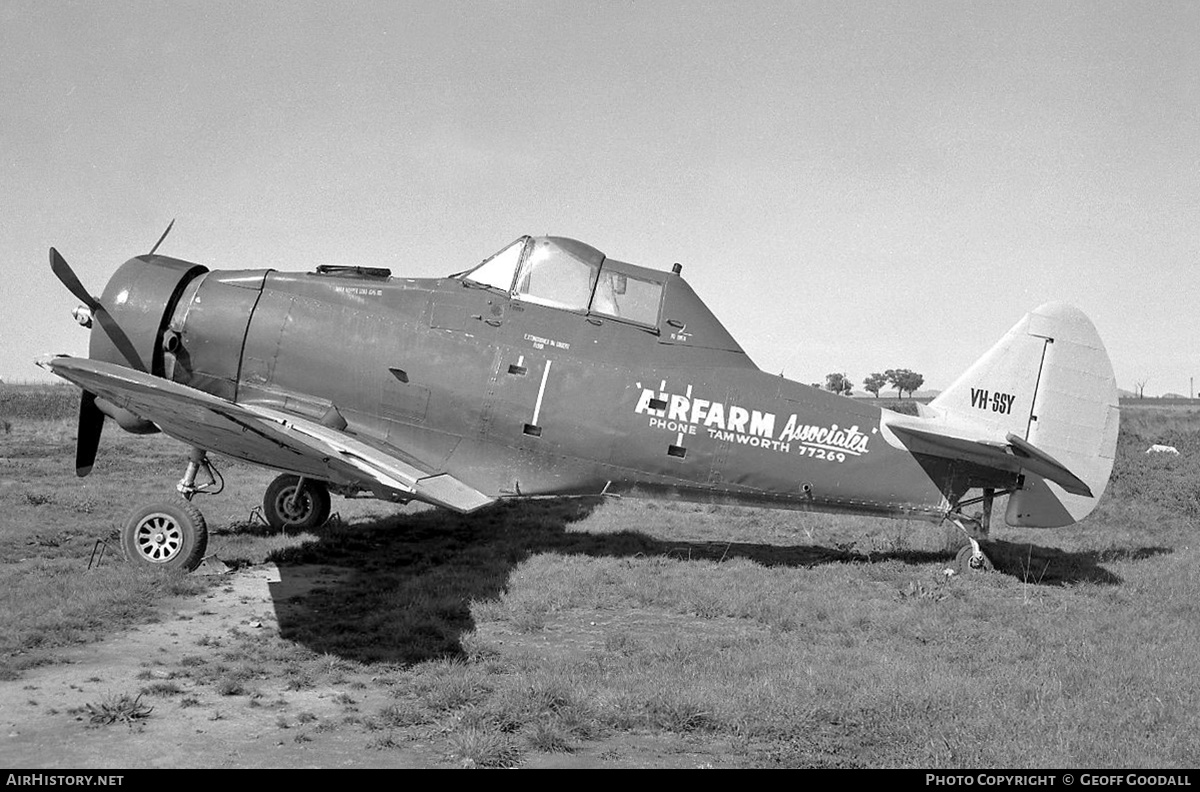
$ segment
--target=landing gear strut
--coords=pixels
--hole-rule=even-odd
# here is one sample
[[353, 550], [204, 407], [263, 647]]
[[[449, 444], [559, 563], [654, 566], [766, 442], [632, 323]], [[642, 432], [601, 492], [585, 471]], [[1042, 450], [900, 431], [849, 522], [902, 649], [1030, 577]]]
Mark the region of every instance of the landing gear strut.
[[288, 474], [284, 474], [273, 480], [266, 490], [263, 505], [263, 513], [269, 524], [277, 530], [289, 528], [307, 530], [319, 527], [327, 521], [331, 512], [331, 498], [327, 485], [322, 481]]
[[[982, 503], [982, 512], [978, 518], [967, 517], [959, 511], [966, 503], [959, 503], [955, 511], [947, 514], [947, 518], [961, 530], [969, 541], [968, 545], [961, 548], [956, 555], [954, 570], [961, 574], [980, 571], [992, 571], [995, 566], [980, 546], [979, 539], [987, 540], [990, 529], [990, 519], [995, 493], [994, 489], [984, 489], [982, 497], [977, 502]], [[976, 528], [973, 533], [963, 522], [971, 523]]]

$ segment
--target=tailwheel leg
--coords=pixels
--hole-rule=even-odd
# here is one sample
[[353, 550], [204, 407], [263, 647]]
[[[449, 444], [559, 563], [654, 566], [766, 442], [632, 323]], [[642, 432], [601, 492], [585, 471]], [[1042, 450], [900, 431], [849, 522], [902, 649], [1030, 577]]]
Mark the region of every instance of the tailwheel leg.
[[989, 536], [991, 515], [995, 494], [995, 490], [990, 488], [984, 488], [982, 498], [982, 511], [980, 517], [980, 535], [985, 539]]
[[990, 571], [994, 569], [994, 565], [982, 549], [977, 539], [965, 526], [959, 516], [951, 514], [947, 516], [964, 534], [968, 540], [969, 544], [960, 549], [956, 556], [954, 570], [961, 574], [979, 571]]

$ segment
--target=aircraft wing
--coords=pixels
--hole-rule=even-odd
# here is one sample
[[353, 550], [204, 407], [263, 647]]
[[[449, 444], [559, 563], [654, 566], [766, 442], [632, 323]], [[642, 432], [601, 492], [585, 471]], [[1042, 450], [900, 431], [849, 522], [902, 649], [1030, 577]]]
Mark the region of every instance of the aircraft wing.
[[494, 500], [450, 475], [426, 470], [374, 444], [289, 412], [266, 406], [239, 404], [175, 382], [105, 362], [63, 356], [46, 359], [42, 365], [67, 380], [159, 426], [165, 433], [193, 445], [268, 466], [338, 483], [373, 485], [463, 513], [482, 508]]
[[1010, 472], [1029, 471], [1057, 484], [1070, 494], [1093, 497], [1093, 492], [1087, 484], [1050, 455], [1014, 434], [1008, 433], [1005, 442], [979, 440], [924, 428], [919, 428], [896, 421], [888, 423], [888, 427], [911, 452], [972, 462]]

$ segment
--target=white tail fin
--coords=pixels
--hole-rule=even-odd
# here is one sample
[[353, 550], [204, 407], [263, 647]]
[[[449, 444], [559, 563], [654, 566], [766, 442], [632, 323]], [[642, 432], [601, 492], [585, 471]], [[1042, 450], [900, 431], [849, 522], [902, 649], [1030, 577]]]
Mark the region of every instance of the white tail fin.
[[1119, 421], [1117, 392], [1113, 371], [1106, 351], [1091, 321], [1080, 310], [1064, 303], [1046, 303], [1023, 317], [1006, 335], [928, 406], [928, 410], [949, 424], [983, 426], [997, 439], [1014, 434], [1059, 462], [1090, 487], [1093, 497], [1068, 494], [1058, 485], [1026, 470], [1023, 488], [1009, 498], [1005, 520], [1012, 526], [1053, 527], [1072, 524], [1091, 512], [1106, 487], [1113, 464]]

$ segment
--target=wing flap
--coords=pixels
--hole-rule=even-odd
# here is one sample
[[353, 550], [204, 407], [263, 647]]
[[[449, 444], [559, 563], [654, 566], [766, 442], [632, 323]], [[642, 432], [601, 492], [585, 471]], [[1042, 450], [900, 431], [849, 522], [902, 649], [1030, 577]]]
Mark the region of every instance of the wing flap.
[[492, 499], [448, 474], [433, 474], [343, 433], [314, 422], [276, 409], [253, 405], [245, 405], [241, 407], [279, 425], [299, 442], [319, 453], [333, 454], [358, 470], [394, 489], [411, 493], [420, 500], [462, 512], [470, 512], [492, 503]]
[[448, 474], [438, 474], [420, 480], [417, 485], [418, 494], [423, 500], [444, 505], [455, 504], [449, 507], [462, 512], [470, 512], [493, 503], [494, 499], [490, 498]]

